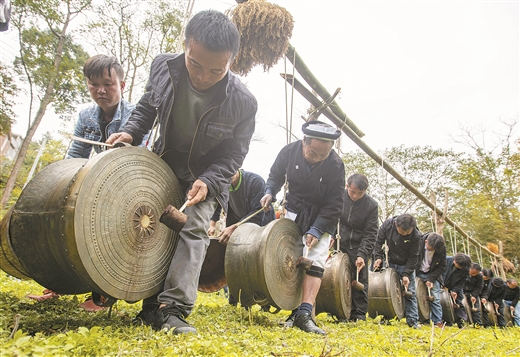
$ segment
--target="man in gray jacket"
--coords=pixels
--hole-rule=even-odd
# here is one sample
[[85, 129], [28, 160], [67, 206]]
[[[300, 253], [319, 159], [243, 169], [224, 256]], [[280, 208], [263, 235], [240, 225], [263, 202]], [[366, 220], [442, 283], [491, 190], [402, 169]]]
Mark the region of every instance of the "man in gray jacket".
[[146, 92], [138, 103], [122, 132], [111, 136], [106, 143], [124, 142], [137, 144], [158, 119], [160, 135], [153, 148], [171, 167], [187, 196], [189, 202], [185, 212], [189, 218], [183, 229], [161, 293], [144, 301], [142, 310], [136, 319], [157, 329], [169, 329], [175, 334], [186, 333], [196, 333], [196, 329], [184, 320], [191, 312], [196, 301], [199, 276], [209, 242], [206, 227], [217, 205], [217, 200], [223, 208], [227, 210], [230, 180], [244, 161], [255, 126], [254, 119], [257, 108], [256, 99], [229, 69], [239, 49], [240, 36], [236, 27], [224, 14], [211, 10], [198, 12], [186, 26], [185, 54], [163, 54], [156, 57], [152, 63]]

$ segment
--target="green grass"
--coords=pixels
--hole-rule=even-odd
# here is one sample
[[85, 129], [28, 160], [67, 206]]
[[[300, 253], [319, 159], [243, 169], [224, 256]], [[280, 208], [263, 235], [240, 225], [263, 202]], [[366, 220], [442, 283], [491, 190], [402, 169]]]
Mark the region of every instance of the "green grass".
[[[317, 317], [318, 324], [328, 332], [326, 337], [305, 333], [295, 328], [290, 329], [280, 326], [289, 313], [270, 314], [262, 311], [257, 305], [250, 311], [228, 305], [223, 295], [200, 293], [195, 309], [188, 321], [198, 329], [198, 334], [175, 336], [161, 331], [157, 332], [147, 327], [133, 327], [130, 320], [139, 312], [140, 302], [133, 305], [118, 301], [109, 319], [107, 312], [87, 313], [77, 306], [86, 296], [64, 296], [57, 299], [38, 302], [26, 298], [26, 294], [39, 294], [44, 289], [33, 281], [21, 281], [0, 272], [0, 356], [199, 356], [203, 355], [212, 356], [428, 356], [432, 352], [433, 356], [519, 356], [520, 328], [494, 329], [481, 329], [448, 327], [432, 330], [428, 325], [414, 331], [402, 321], [393, 321], [391, 326], [378, 324], [379, 319], [355, 323], [337, 323], [329, 316], [322, 314]], [[17, 314], [21, 317], [17, 331], [12, 335], [14, 323]]]

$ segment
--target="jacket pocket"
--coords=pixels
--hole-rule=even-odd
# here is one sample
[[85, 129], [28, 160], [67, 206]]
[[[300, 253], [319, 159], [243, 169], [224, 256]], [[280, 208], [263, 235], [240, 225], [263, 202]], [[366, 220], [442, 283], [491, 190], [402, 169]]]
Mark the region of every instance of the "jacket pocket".
[[218, 145], [224, 140], [233, 138], [233, 133], [234, 127], [226, 124], [213, 123], [209, 122], [206, 131], [206, 135], [203, 141], [202, 147], [203, 155], [207, 153], [210, 150], [214, 148]]

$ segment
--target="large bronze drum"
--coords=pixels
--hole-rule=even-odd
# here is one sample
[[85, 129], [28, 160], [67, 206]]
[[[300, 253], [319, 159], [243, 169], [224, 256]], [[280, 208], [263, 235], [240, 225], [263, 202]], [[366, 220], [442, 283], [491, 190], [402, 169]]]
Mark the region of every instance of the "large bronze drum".
[[23, 267], [21, 263], [18, 259], [14, 252], [11, 244], [11, 240], [9, 230], [11, 216], [14, 206], [12, 206], [6, 213], [2, 219], [1, 223], [0, 240], [0, 269], [1, 269], [10, 275], [20, 279], [26, 280], [30, 278], [28, 274]]
[[226, 249], [226, 245], [219, 243], [219, 239], [211, 238], [202, 267], [199, 279], [198, 290], [205, 293], [210, 293], [218, 291], [227, 285], [226, 280], [224, 265]]
[[440, 294], [440, 303], [442, 308], [442, 312], [443, 320], [447, 323], [454, 323], [455, 321], [455, 315], [453, 301], [451, 296], [448, 290], [446, 289], [441, 289]]
[[[498, 326], [498, 319], [497, 315], [498, 313], [495, 308], [493, 303], [489, 301], [485, 304], [487, 311], [482, 311], [483, 314], [486, 313], [488, 314], [488, 319], [489, 323], [493, 326]], [[503, 312], [506, 326], [510, 325], [510, 324], [512, 320], [511, 313], [508, 307], [504, 304]]]
[[368, 312], [370, 317], [373, 318], [380, 315], [390, 319], [396, 317], [399, 319], [403, 318], [405, 313], [405, 304], [403, 296], [403, 291], [399, 276], [396, 270], [392, 268], [388, 268], [377, 272], [369, 272], [368, 305]]
[[419, 318], [420, 321], [426, 321], [430, 319], [430, 303], [428, 299], [429, 297], [427, 288], [425, 284], [421, 278], [416, 277], [415, 280], [416, 296], [418, 308]]
[[161, 290], [178, 240], [178, 235], [159, 222], [158, 218], [168, 204], [179, 207], [184, 199], [178, 182], [168, 165], [156, 155], [144, 148], [124, 147], [110, 150], [95, 156], [91, 159], [72, 159], [60, 161], [46, 167], [27, 184], [14, 207], [11, 217], [9, 231], [13, 250], [28, 275], [43, 286], [61, 294], [78, 294], [92, 291], [119, 299], [134, 301], [149, 297]]
[[351, 302], [351, 286], [350, 263], [348, 255], [341, 252], [337, 252], [326, 260], [325, 269], [320, 289], [316, 297], [315, 312], [316, 315], [323, 312], [329, 313], [341, 320], [347, 320], [350, 318]]
[[295, 266], [298, 259], [302, 254], [303, 246], [300, 231], [296, 223], [289, 219], [281, 219], [270, 222], [264, 228], [252, 223], [245, 223], [237, 228], [231, 236], [226, 248], [225, 263], [225, 274], [230, 294], [236, 298], [243, 306], [250, 306], [257, 304], [263, 306], [270, 305], [279, 309], [291, 310], [297, 307], [301, 302], [304, 270]]

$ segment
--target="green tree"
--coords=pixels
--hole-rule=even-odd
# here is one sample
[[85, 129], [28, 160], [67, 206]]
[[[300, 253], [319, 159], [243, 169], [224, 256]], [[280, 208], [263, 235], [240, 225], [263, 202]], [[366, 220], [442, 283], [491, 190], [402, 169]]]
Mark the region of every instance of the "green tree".
[[72, 21], [81, 13], [91, 6], [91, 0], [48, 0], [44, 2], [29, 0], [17, 0], [13, 2], [17, 16], [11, 20], [19, 32], [20, 48], [20, 57], [15, 60], [23, 70], [29, 83], [31, 96], [31, 107], [33, 98], [33, 85], [36, 89], [38, 94], [38, 108], [25, 137], [14, 163], [3, 192], [0, 207], [4, 208], [9, 199], [33, 136], [46, 112], [48, 106], [52, 104], [58, 113], [66, 113], [71, 111], [80, 99], [86, 97], [86, 92], [81, 74], [81, 68], [88, 56], [81, 46], [75, 44], [69, 34], [69, 27]]
[[15, 122], [16, 115], [13, 109], [15, 102], [15, 98], [19, 92], [19, 89], [14, 80], [14, 77], [11, 68], [0, 61], [0, 88], [3, 88], [0, 92], [0, 135], [10, 135], [11, 127]]
[[470, 152], [461, 159], [458, 171], [453, 178], [457, 185], [454, 195], [453, 216], [462, 223], [463, 229], [479, 241], [484, 243], [502, 241], [504, 245], [504, 255], [512, 260], [520, 258], [520, 150], [517, 146], [519, 141], [513, 137], [514, 129], [518, 124], [518, 120], [502, 121], [506, 132], [499, 136], [494, 144], [490, 145], [490, 133], [478, 128], [463, 128], [463, 133], [458, 141], [469, 148]]
[[416, 146], [411, 147], [399, 146], [378, 153], [383, 159], [383, 166], [361, 151], [349, 152], [343, 156], [347, 177], [354, 173], [361, 173], [366, 175], [370, 183], [368, 192], [380, 205], [380, 220], [383, 221], [391, 216], [407, 213], [417, 216], [421, 229], [431, 230], [429, 209], [412, 193], [405, 188], [394, 178], [383, 169], [384, 165], [390, 165], [403, 177], [427, 197], [432, 190], [443, 194], [444, 189], [451, 186], [450, 176], [454, 174], [457, 164], [459, 155], [450, 150], [436, 149], [429, 146], [424, 147]]
[[148, 70], [153, 59], [157, 54], [165, 52], [173, 52], [181, 32], [182, 25], [181, 21], [186, 3], [179, 1], [153, 0], [116, 0], [101, 3], [93, 8], [94, 16], [84, 27], [83, 32], [88, 43], [94, 47], [98, 53], [105, 53], [115, 56], [125, 69], [125, 81], [127, 85], [125, 92], [128, 101], [132, 101], [134, 92], [142, 90], [148, 75]]

